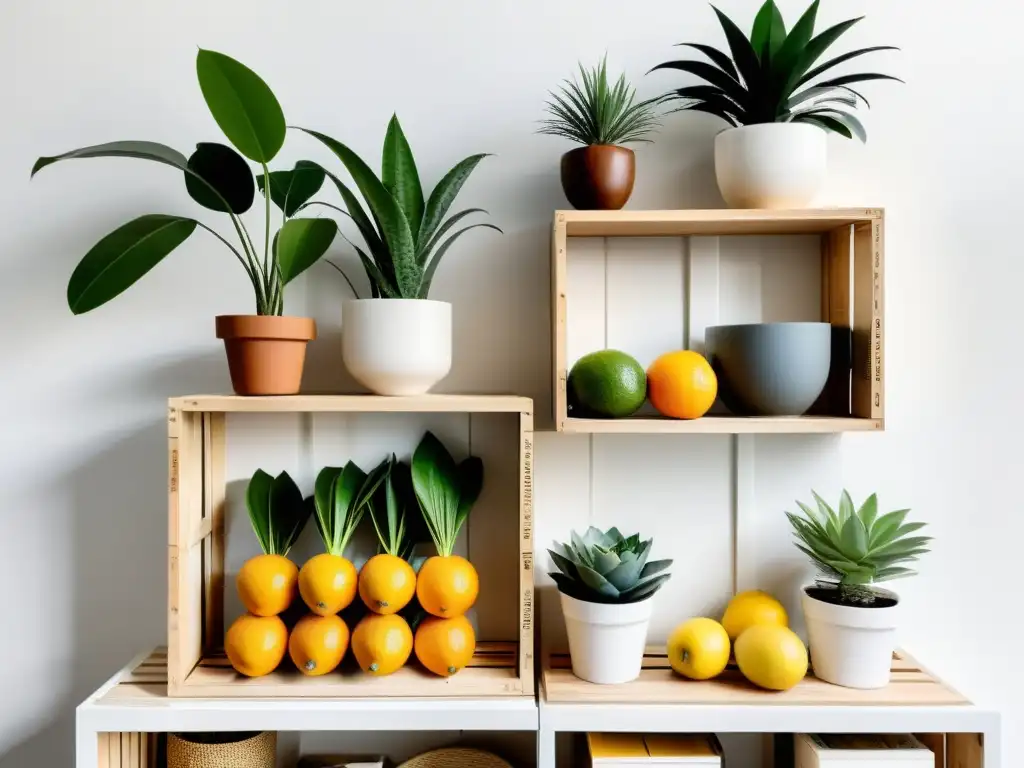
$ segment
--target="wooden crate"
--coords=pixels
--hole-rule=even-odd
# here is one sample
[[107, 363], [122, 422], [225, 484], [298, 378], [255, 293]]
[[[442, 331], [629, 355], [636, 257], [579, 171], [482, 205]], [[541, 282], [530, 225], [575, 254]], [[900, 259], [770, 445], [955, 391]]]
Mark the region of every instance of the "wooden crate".
[[569, 654], [551, 654], [543, 673], [544, 700], [549, 703], [600, 704], [672, 704], [676, 705], [869, 706], [919, 706], [970, 705], [966, 698], [928, 671], [902, 650], [893, 657], [891, 682], [887, 687], [875, 690], [861, 690], [837, 686], [820, 680], [810, 674], [794, 688], [784, 692], [767, 692], [746, 681], [735, 665], [731, 664], [721, 676], [709, 681], [687, 681], [671, 669], [665, 648], [651, 646], [646, 651], [640, 677], [632, 682], [616, 685], [594, 685], [573, 676]]
[[[555, 213], [552, 252], [552, 307], [554, 395], [554, 418], [557, 431], [583, 433], [817, 433], [883, 430], [884, 422], [884, 211], [872, 208], [786, 211], [720, 210], [664, 211], [559, 211]], [[833, 325], [833, 366], [825, 392], [811, 415], [798, 418], [743, 418], [713, 415], [693, 421], [670, 420], [651, 415], [613, 420], [570, 418], [567, 409], [566, 377], [573, 361], [568, 357], [568, 320], [573, 298], [568, 267], [574, 239], [587, 238], [646, 238], [689, 238], [689, 251], [685, 246], [673, 255], [682, 254], [678, 284], [664, 289], [685, 298], [690, 319], [680, 323], [685, 347], [702, 349], [700, 344], [690, 344], [690, 339], [703, 336], [703, 326], [691, 317], [708, 298], [699, 294], [698, 282], [708, 280], [717, 287], [718, 263], [708, 261], [704, 252], [695, 255], [697, 239], [750, 235], [818, 235], [821, 279], [819, 319]], [[605, 294], [604, 317], [587, 323], [605, 326], [604, 342], [609, 346], [607, 292], [614, 283], [606, 264], [603, 283]], [[644, 314], [657, 308], [634, 302]], [[852, 376], [848, 363], [852, 355]]]
[[[533, 649], [533, 426], [532, 401], [521, 397], [432, 395], [419, 397], [336, 396], [253, 397], [209, 396], [176, 398], [169, 401], [169, 574], [168, 695], [182, 697], [432, 697], [532, 696], [534, 692]], [[480, 642], [472, 664], [451, 678], [439, 678], [424, 671], [413, 658], [405, 668], [386, 678], [369, 677], [356, 671], [311, 678], [300, 675], [286, 658], [279, 670], [263, 678], [247, 679], [232, 670], [223, 655], [225, 589], [234, 585], [225, 583], [226, 417], [230, 413], [355, 413], [429, 413], [508, 414], [519, 442], [508, 451], [518, 457], [518, 541], [487, 542], [502, 547], [515, 547], [518, 574], [507, 573], [507, 581], [518, 584], [518, 634], [504, 642]]]

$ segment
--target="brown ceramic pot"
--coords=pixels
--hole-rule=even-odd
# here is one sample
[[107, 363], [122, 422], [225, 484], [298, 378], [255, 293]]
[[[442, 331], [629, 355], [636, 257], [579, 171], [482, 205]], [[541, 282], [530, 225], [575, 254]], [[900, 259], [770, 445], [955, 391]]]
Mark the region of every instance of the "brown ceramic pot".
[[567, 153], [561, 158], [561, 180], [566, 197], [575, 208], [581, 210], [617, 210], [622, 208], [630, 198], [635, 181], [635, 156], [633, 151], [624, 147], [611, 145], [591, 145], [578, 148]]
[[307, 343], [316, 337], [316, 324], [311, 318], [249, 315], [216, 316], [216, 336], [224, 340], [233, 388], [238, 395], [282, 395], [297, 394], [300, 390]]

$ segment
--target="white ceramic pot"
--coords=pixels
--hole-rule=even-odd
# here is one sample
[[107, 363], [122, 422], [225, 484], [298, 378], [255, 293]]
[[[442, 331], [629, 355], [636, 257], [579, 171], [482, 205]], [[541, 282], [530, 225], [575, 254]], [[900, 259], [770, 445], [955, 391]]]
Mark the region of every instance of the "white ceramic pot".
[[731, 208], [778, 209], [806, 207], [812, 202], [824, 182], [827, 168], [827, 134], [822, 128], [804, 123], [766, 123], [728, 129], [717, 135], [715, 143], [715, 163], [717, 180], [722, 196]]
[[616, 684], [632, 681], [640, 675], [651, 614], [653, 597], [639, 602], [623, 604], [608, 604], [585, 602], [560, 593], [562, 609], [569, 642], [573, 673], [581, 679], [597, 684]]
[[449, 303], [429, 300], [407, 299], [366, 299], [346, 301], [343, 306], [343, 324], [342, 329], [343, 359], [347, 369], [356, 380], [376, 394], [396, 396], [424, 394], [449, 373], [452, 362], [452, 309]]
[[811, 660], [815, 676], [832, 684], [859, 689], [883, 688], [889, 684], [893, 652], [896, 648], [896, 630], [901, 606], [871, 608], [836, 605], [818, 600], [805, 593], [802, 597], [803, 610], [808, 632]]

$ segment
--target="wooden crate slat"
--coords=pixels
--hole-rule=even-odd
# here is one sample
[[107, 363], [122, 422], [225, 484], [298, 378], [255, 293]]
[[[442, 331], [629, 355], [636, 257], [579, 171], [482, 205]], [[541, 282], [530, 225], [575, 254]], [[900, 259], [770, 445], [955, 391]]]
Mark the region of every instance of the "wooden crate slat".
[[240, 412], [257, 413], [299, 413], [344, 412], [381, 413], [389, 412], [414, 413], [519, 413], [532, 411], [532, 401], [528, 398], [511, 395], [428, 395], [417, 396], [333, 395], [255, 396], [215, 395], [200, 395], [177, 398], [171, 401], [173, 407], [185, 412], [222, 413]]
[[599, 419], [567, 418], [562, 421], [562, 431], [567, 433], [622, 434], [746, 434], [825, 434], [856, 431], [876, 431], [882, 429], [882, 420], [876, 419], [824, 416], [780, 417], [750, 417], [706, 416], [695, 420], [681, 420], [653, 417], [630, 417], [619, 419]]
[[750, 684], [733, 665], [720, 677], [710, 681], [697, 682], [685, 680], [670, 670], [663, 648], [645, 655], [642, 672], [638, 680], [622, 685], [594, 685], [575, 677], [571, 671], [571, 662], [568, 654], [553, 654], [543, 675], [547, 702], [581, 704], [592, 703], [708, 705], [717, 704], [743, 705], [865, 705], [876, 706], [969, 704], [968, 700], [926, 671], [916, 668], [912, 659], [894, 656], [892, 681], [887, 688], [869, 691], [845, 688], [826, 683], [810, 675], [794, 688], [785, 692], [766, 692]]
[[565, 223], [567, 237], [658, 237], [799, 234], [819, 233], [829, 231], [844, 225], [871, 221], [882, 216], [882, 210], [871, 208], [783, 210], [681, 210], [557, 211], [554, 218]]

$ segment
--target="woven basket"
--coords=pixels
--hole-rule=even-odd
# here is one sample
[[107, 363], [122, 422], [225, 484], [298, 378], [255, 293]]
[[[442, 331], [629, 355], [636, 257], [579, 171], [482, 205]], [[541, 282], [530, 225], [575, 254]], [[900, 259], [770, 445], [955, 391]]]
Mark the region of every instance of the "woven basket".
[[510, 764], [493, 754], [481, 750], [466, 748], [444, 748], [431, 751], [414, 757], [402, 764], [399, 768], [513, 768]]
[[[268, 732], [243, 734], [243, 733], [218, 735], [208, 734], [185, 735], [167, 734], [167, 768], [275, 768], [277, 736], [276, 732]], [[221, 743], [225, 739], [235, 739]]]

